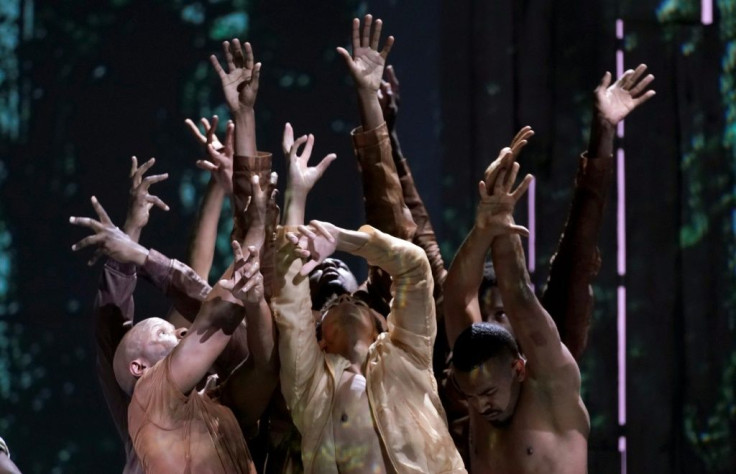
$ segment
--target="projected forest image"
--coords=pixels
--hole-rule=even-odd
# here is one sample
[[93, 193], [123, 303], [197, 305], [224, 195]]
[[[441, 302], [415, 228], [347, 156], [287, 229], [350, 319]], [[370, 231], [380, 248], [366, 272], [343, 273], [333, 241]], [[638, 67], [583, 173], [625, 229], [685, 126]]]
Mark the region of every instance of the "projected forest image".
[[[479, 181], [489, 165], [524, 125], [536, 132], [519, 156], [519, 181], [530, 172], [536, 179], [516, 207], [515, 222], [531, 231], [522, 241], [534, 291], [541, 299], [574, 195], [579, 161], [596, 121], [594, 92], [605, 73], [645, 65], [657, 94], [626, 118], [614, 137], [612, 176], [597, 242], [601, 266], [592, 283], [594, 300], [585, 349], [577, 359], [581, 377], [581, 396], [590, 418], [588, 472], [736, 472], [736, 19], [734, 0], [536, 0], [346, 0], [341, 2], [277, 0], [129, 0], [85, 1], [0, 0], [0, 423], [0, 433], [21, 473], [121, 472], [126, 453], [98, 382], [93, 309], [105, 258], [88, 267], [93, 250], [72, 251], [71, 246], [92, 231], [69, 223], [69, 216], [96, 216], [89, 197], [96, 196], [115, 226], [123, 227], [129, 202], [131, 155], [140, 163], [157, 158], [149, 174], [169, 173], [150, 190], [170, 207], [154, 206], [139, 239], [142, 246], [191, 265], [192, 240], [213, 173], [196, 165], [208, 152], [184, 121], [218, 118], [215, 134], [224, 142], [231, 116], [211, 54], [226, 64], [222, 43], [236, 38], [249, 42], [261, 67], [255, 126], [259, 149], [273, 154], [273, 169], [278, 175], [276, 200], [283, 213], [289, 161], [282, 151], [282, 132], [289, 121], [296, 136], [314, 134], [311, 167], [332, 152], [337, 156], [309, 195], [304, 216], [355, 230], [366, 222], [365, 191], [350, 132], [363, 123], [353, 79], [336, 47], [351, 49], [351, 21], [370, 13], [383, 20], [383, 38], [396, 37], [388, 59], [401, 86], [395, 130], [432, 224], [446, 269], [475, 223]], [[232, 204], [224, 198], [207, 282], [214, 286], [231, 263]], [[167, 316], [172, 301], [140, 277], [135, 290], [135, 320]], [[362, 282], [370, 268], [361, 257], [339, 254]]]

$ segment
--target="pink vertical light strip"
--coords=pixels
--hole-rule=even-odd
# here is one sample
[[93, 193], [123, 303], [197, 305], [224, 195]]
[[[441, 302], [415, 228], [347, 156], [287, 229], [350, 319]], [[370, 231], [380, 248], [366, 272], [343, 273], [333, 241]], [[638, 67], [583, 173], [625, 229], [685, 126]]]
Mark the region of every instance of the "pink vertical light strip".
[[617, 267], [618, 275], [623, 277], [626, 273], [626, 252], [625, 203], [625, 156], [623, 148], [618, 148], [617, 151]]
[[622, 474], [626, 474], [626, 447], [627, 449], [626, 439], [624, 436], [620, 436], [619, 439], [618, 444], [618, 448], [619, 452], [621, 455], [622, 464], [622, 468], [621, 472]]
[[617, 293], [617, 335], [618, 357], [618, 419], [619, 425], [624, 426], [626, 422], [626, 350], [626, 288], [619, 285]]
[[[618, 49], [616, 52], [616, 74], [615, 78], [619, 78], [623, 75], [624, 71], [624, 53], [623, 49]], [[616, 23], [616, 36], [617, 40], [624, 40], [624, 27], [623, 20], [617, 18]], [[624, 134], [624, 121], [622, 120], [618, 125], [617, 130], [617, 134], [619, 138], [623, 138]]]
[[703, 25], [709, 25], [713, 23], [713, 0], [701, 0], [701, 21]]
[[[617, 345], [618, 379], [618, 418], [619, 426], [623, 429], [626, 425], [627, 415], [626, 410], [627, 402], [626, 341], [626, 286], [620, 285], [617, 291]], [[625, 154], [623, 148], [617, 148], [617, 272], [622, 281], [626, 274], [626, 250], [625, 203]], [[619, 439], [618, 447], [620, 455], [621, 474], [627, 474], [627, 448], [626, 437], [622, 435]], [[624, 71], [624, 51], [622, 47], [616, 51], [616, 78], [622, 77]], [[624, 24], [622, 19], [616, 19], [616, 36], [621, 45], [624, 39]], [[622, 119], [617, 128], [617, 134], [619, 138], [624, 138], [624, 123]]]
[[529, 185], [528, 194], [528, 227], [529, 231], [528, 246], [528, 269], [530, 274], [534, 274], [536, 263], [536, 254], [535, 256], [536, 248], [536, 180], [533, 179]]

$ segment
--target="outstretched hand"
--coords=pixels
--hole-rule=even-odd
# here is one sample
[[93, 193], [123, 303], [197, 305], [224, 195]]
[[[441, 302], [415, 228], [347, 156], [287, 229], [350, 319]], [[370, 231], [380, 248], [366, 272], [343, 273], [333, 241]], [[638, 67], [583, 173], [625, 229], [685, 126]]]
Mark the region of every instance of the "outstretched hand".
[[253, 109], [258, 92], [261, 63], [254, 63], [254, 57], [251, 45], [247, 41], [241, 49], [241, 42], [236, 38], [231, 43], [227, 41], [223, 42], [223, 50], [227, 67], [227, 72], [223, 69], [215, 55], [210, 55], [210, 61], [221, 80], [224, 94], [230, 111], [234, 114]]
[[206, 148], [211, 143], [216, 150], [220, 150], [223, 148], [223, 144], [219, 140], [215, 132], [219, 118], [215, 115], [213, 118], [213, 124], [210, 124], [210, 122], [207, 118], [203, 117], [200, 120], [204, 130], [204, 134], [200, 131], [198, 126], [189, 118], [185, 119], [185, 123], [196, 140]]
[[[308, 164], [314, 144], [314, 136], [311, 134], [302, 136], [295, 141], [292, 126], [286, 122], [283, 135], [282, 146], [284, 153], [287, 157], [288, 161], [287, 188], [291, 191], [303, 195], [307, 194], [321, 177], [329, 166], [336, 158], [336, 154], [332, 153], [327, 155], [315, 166], [309, 168]], [[298, 154], [299, 149], [304, 144], [301, 154]]]
[[149, 189], [152, 184], [166, 180], [168, 177], [168, 173], [161, 174], [144, 177], [144, 174], [155, 164], [155, 158], [151, 158], [145, 163], [139, 167], [137, 159], [134, 155], [131, 159], [131, 169], [130, 174], [131, 182], [130, 195], [127, 215], [124, 227], [126, 231], [133, 239], [137, 241], [141, 230], [148, 222], [151, 209], [154, 205], [165, 211], [169, 211], [169, 206], [157, 196], [150, 194]]
[[490, 178], [495, 183], [491, 190], [487, 189], [485, 181], [481, 180], [479, 184], [479, 190], [480, 200], [477, 208], [475, 226], [479, 230], [489, 232], [495, 235], [514, 233], [527, 237], [530, 233], [526, 228], [515, 224], [513, 218], [513, 211], [518, 200], [524, 195], [533, 179], [532, 175], [528, 174], [518, 186], [512, 190], [519, 170], [519, 164], [514, 161], [514, 156], [511, 151], [507, 151], [503, 157], [500, 166], [495, 172], [496, 176]]
[[648, 85], [655, 79], [652, 74], [644, 75], [647, 69], [646, 64], [641, 64], [634, 70], [628, 70], [611, 86], [611, 72], [606, 72], [599, 85], [594, 91], [595, 99], [595, 110], [597, 117], [614, 127], [631, 112], [656, 94], [655, 90], [647, 90]]
[[213, 178], [226, 194], [231, 195], [233, 191], [232, 177], [233, 173], [234, 139], [235, 126], [232, 120], [228, 121], [227, 125], [224, 145], [220, 143], [214, 133], [216, 129], [219, 119], [217, 115], [213, 115], [211, 124], [204, 118], [200, 119], [205, 128], [205, 135], [201, 134], [196, 126], [191, 120], [187, 119], [186, 123], [195, 135], [205, 145], [209, 160], [198, 160], [195, 165], [201, 169], [206, 170], [211, 172]]
[[300, 274], [304, 276], [308, 275], [314, 268], [335, 252], [338, 244], [337, 237], [340, 229], [330, 223], [313, 220], [308, 226], [302, 225], [298, 227], [298, 234], [294, 233], [287, 233], [286, 236], [289, 241], [297, 247], [295, 251], [297, 255], [308, 260], [303, 264]]
[[497, 157], [487, 168], [484, 173], [485, 188], [491, 191], [494, 189], [495, 183], [501, 169], [509, 153], [511, 154], [511, 160], [515, 161], [523, 148], [534, 134], [534, 132], [530, 126], [525, 126], [517, 132], [509, 146], [502, 149]]
[[259, 252], [257, 248], [253, 246], [248, 247], [245, 252], [237, 241], [232, 241], [232, 247], [235, 259], [232, 277], [229, 279], [225, 279], [218, 281], [221, 287], [231, 292], [235, 298], [247, 303], [259, 303], [264, 297], [264, 290], [263, 277], [260, 271], [260, 265]]
[[352, 26], [352, 55], [344, 48], [338, 47], [337, 52], [344, 58], [346, 63], [358, 89], [362, 89], [376, 93], [380, 87], [386, 60], [394, 42], [394, 37], [390, 36], [386, 39], [383, 49], [378, 51], [383, 20], [377, 19], [374, 24], [372, 15], [367, 14], [364, 18], [362, 33], [360, 26], [360, 19], [354, 18]]
[[134, 263], [140, 266], [144, 264], [148, 253], [146, 249], [132, 239], [124, 232], [114, 225], [105, 210], [94, 196], [90, 200], [100, 220], [84, 217], [70, 217], [69, 222], [75, 225], [86, 227], [92, 230], [94, 234], [84, 238], [73, 245], [72, 250], [76, 252], [90, 246], [96, 246], [97, 248], [92, 258], [88, 261], [88, 265], [93, 265], [103, 254], [121, 263]]

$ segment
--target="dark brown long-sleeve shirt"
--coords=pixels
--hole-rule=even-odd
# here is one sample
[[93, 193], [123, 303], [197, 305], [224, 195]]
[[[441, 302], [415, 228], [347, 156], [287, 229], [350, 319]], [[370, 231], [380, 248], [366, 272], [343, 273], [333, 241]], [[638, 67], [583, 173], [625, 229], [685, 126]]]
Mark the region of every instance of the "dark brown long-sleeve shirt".
[[581, 355], [587, 343], [587, 336], [593, 309], [593, 293], [590, 284], [600, 269], [601, 259], [597, 246], [606, 200], [612, 177], [613, 157], [589, 158], [584, 153], [580, 159], [571, 206], [556, 252], [551, 261], [549, 277], [541, 300], [542, 304], [555, 321], [563, 341], [577, 361]]

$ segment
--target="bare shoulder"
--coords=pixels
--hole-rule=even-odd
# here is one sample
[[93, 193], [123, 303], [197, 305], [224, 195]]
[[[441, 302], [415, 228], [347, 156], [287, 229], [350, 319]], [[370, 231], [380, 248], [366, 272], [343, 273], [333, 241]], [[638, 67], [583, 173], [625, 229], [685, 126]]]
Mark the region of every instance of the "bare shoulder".
[[580, 395], [581, 383], [580, 371], [576, 361], [564, 344], [560, 343], [561, 351], [554, 364], [544, 364], [541, 369], [530, 364], [527, 368], [528, 383], [534, 395], [536, 409], [542, 410], [549, 414], [558, 432], [576, 431], [581, 433], [587, 438], [590, 426], [589, 415]]

